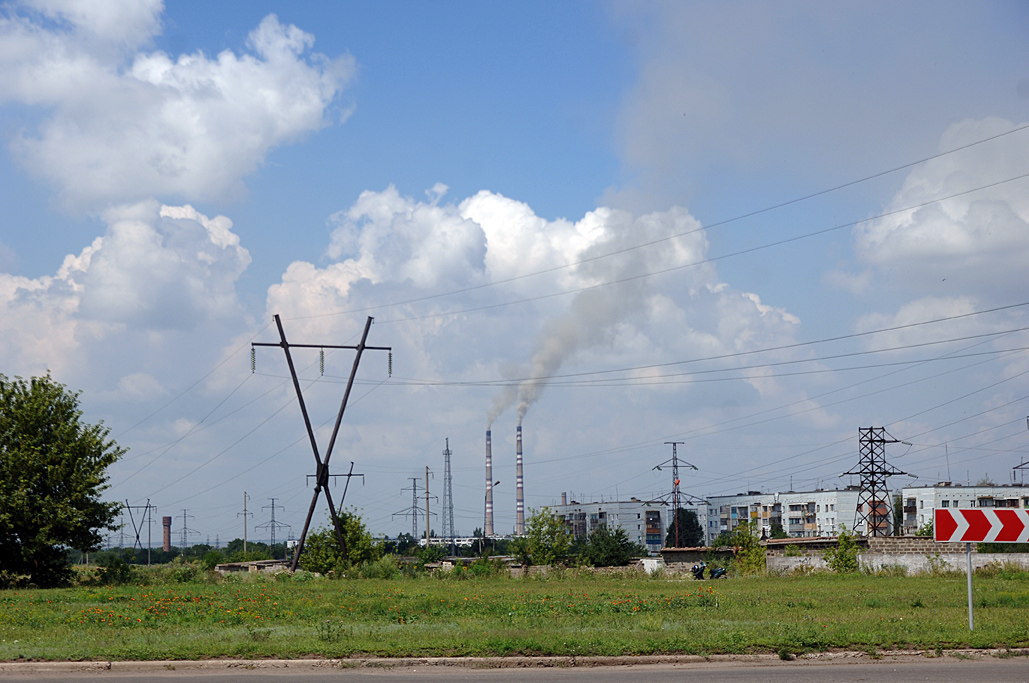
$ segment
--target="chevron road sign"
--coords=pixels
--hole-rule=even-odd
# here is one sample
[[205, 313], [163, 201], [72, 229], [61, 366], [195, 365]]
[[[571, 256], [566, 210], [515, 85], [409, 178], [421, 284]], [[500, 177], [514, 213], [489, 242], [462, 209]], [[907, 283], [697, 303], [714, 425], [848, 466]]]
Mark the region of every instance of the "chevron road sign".
[[972, 543], [985, 542], [1008, 543], [1029, 542], [1029, 510], [1023, 509], [994, 508], [980, 509], [934, 509], [934, 540], [938, 542], [964, 542], [966, 546], [966, 561], [969, 629], [974, 629], [973, 607], [972, 564]]
[[935, 509], [934, 538], [937, 542], [985, 542], [1010, 543], [1029, 542], [1029, 510], [1025, 509]]

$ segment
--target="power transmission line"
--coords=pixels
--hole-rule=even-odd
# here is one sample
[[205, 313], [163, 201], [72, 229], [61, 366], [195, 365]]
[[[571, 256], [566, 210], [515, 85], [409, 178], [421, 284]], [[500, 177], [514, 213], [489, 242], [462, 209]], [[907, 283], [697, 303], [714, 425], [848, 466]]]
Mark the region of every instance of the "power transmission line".
[[571, 268], [590, 262], [607, 258], [690, 235], [699, 232], [723, 226], [805, 201], [872, 180], [940, 158], [1028, 129], [1028, 124], [939, 153], [818, 191], [726, 219], [716, 221], [700, 228], [595, 256], [578, 260], [561, 265], [497, 281], [401, 301], [355, 309], [291, 318], [296, 320], [335, 316], [402, 306], [479, 290]]

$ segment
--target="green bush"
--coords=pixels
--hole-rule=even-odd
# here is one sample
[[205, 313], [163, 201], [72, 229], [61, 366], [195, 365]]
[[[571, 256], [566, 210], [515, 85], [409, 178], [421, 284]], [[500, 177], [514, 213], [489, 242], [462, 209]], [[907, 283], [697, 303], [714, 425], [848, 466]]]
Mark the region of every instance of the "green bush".
[[741, 524], [734, 529], [730, 537], [730, 543], [735, 550], [735, 556], [733, 563], [736, 571], [743, 575], [752, 575], [764, 572], [766, 565], [764, 548], [760, 544], [756, 532], [757, 524], [748, 522]]
[[836, 546], [826, 550], [823, 556], [827, 566], [836, 573], [852, 573], [858, 571], [859, 567], [857, 559], [859, 547], [854, 540], [853, 535], [848, 532], [845, 526], [841, 525], [841, 529]]
[[491, 559], [488, 556], [479, 558], [468, 567], [468, 573], [471, 577], [480, 578], [508, 575], [508, 570], [507, 566], [503, 561], [499, 560]]
[[376, 560], [370, 560], [363, 563], [358, 568], [357, 574], [360, 578], [371, 579], [394, 579], [399, 577], [401, 572], [398, 558], [394, 555], [386, 555]]
[[343, 558], [334, 529], [330, 526], [323, 527], [308, 535], [299, 564], [306, 570], [337, 578], [343, 578], [349, 570], [366, 562], [378, 560], [383, 554], [382, 545], [375, 542], [358, 514], [348, 511], [342, 511], [339, 518], [348, 553], [347, 559]]
[[637, 549], [636, 545], [630, 541], [625, 531], [621, 527], [611, 530], [604, 524], [592, 530], [580, 554], [580, 559], [586, 564], [596, 567], [621, 566], [627, 565], [633, 559]]
[[552, 565], [566, 558], [572, 542], [571, 533], [567, 525], [553, 516], [547, 509], [533, 510], [527, 523], [526, 536], [515, 539], [511, 549], [516, 558], [524, 565]]
[[217, 550], [212, 550], [205, 553], [199, 563], [207, 570], [212, 572], [218, 564], [226, 563], [226, 559], [224, 554]]
[[133, 568], [122, 558], [110, 553], [102, 556], [99, 561], [98, 566], [98, 581], [103, 585], [124, 585], [131, 582], [134, 577]]

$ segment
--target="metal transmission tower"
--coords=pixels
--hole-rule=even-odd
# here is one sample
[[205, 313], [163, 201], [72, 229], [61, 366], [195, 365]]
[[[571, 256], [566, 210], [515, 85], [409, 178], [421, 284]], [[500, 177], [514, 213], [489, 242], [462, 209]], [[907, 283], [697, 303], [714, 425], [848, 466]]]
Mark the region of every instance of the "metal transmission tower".
[[[279, 315], [275, 314], [274, 318], [280, 337], [280, 343], [253, 343], [252, 346], [278, 346], [283, 349], [290, 372], [316, 463], [315, 485], [312, 499], [291, 565], [291, 571], [296, 571], [319, 496], [324, 492], [343, 559], [346, 560], [348, 553], [336, 508], [329, 489], [329, 462], [354, 382], [360, 361], [365, 350], [381, 350], [390, 352], [390, 368], [392, 364], [392, 356], [391, 347], [367, 347], [366, 342], [373, 318], [368, 316], [359, 344], [355, 346], [339, 345], [290, 344], [286, 338]], [[323, 459], [320, 454], [290, 351], [291, 347], [323, 349], [327, 348], [356, 350], [356, 354], [332, 433]]]
[[412, 486], [407, 488], [402, 489], [402, 492], [408, 491], [412, 491], [412, 506], [393, 514], [393, 517], [399, 516], [412, 517], [412, 538], [417, 539], [418, 535], [418, 516], [425, 513], [419, 506], [418, 500], [419, 482], [419, 477], [411, 477]]
[[271, 509], [270, 517], [270, 521], [254, 527], [257, 529], [268, 529], [270, 533], [270, 545], [275, 546], [276, 528], [291, 528], [289, 524], [277, 522], [275, 518], [275, 513], [276, 509], [285, 509], [281, 506], [277, 506], [276, 503], [277, 498], [269, 498], [271, 504], [261, 509]]
[[442, 537], [448, 539], [451, 547], [451, 554], [456, 554], [454, 519], [454, 508], [452, 486], [451, 463], [451, 457], [452, 453], [449, 447], [449, 440], [447, 437], [446, 442], [446, 447], [443, 453], [445, 462], [444, 479], [444, 486], [442, 504]]
[[889, 443], [906, 443], [893, 438], [882, 428], [859, 428], [859, 462], [856, 468], [840, 476], [861, 475], [861, 485], [855, 514], [854, 529], [864, 521], [866, 536], [886, 536], [889, 532], [889, 521], [892, 510], [887, 483], [888, 477], [905, 473], [887, 464], [885, 456], [885, 445]]
[[180, 537], [181, 543], [180, 548], [180, 552], [184, 554], [185, 549], [188, 544], [188, 539], [189, 535], [199, 535], [198, 531], [187, 528], [187, 518], [196, 518], [191, 515], [187, 515], [188, 509], [182, 509], [183, 526], [180, 532]]
[[[672, 458], [652, 468], [661, 472], [662, 467], [671, 464], [673, 485], [670, 495], [672, 507], [672, 519], [674, 547], [680, 547], [679, 510], [682, 503], [682, 493], [680, 489], [679, 464], [680, 462], [677, 456], [677, 445], [683, 445], [685, 442], [665, 442], [666, 445], [670, 444], [672, 448]], [[697, 467], [683, 460], [682, 465], [697, 471]], [[699, 500], [690, 494], [686, 494], [690, 502], [695, 502]]]

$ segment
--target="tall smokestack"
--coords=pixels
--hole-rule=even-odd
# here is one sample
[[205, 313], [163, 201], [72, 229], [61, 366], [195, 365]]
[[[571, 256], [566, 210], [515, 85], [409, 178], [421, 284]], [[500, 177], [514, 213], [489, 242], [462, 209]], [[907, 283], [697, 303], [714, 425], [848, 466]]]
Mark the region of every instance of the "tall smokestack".
[[171, 536], [172, 516], [162, 516], [163, 530], [163, 541], [162, 548], [164, 552], [170, 552], [171, 548]]
[[486, 432], [486, 470], [485, 509], [484, 536], [490, 536], [494, 535], [493, 505], [493, 494], [492, 490], [493, 486], [491, 443], [491, 432], [488, 428]]
[[516, 521], [515, 534], [520, 535], [525, 534], [524, 506], [523, 475], [522, 429], [521, 423], [517, 426], [516, 439]]

